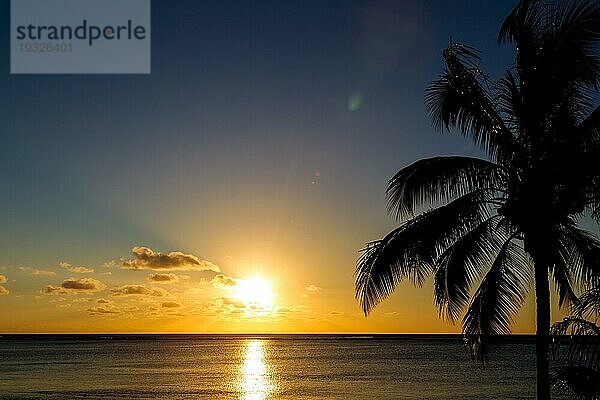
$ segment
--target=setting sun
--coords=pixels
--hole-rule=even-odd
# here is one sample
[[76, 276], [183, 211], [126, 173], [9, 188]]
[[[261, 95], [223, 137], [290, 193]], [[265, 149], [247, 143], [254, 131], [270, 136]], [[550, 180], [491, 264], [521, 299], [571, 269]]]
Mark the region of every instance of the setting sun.
[[261, 312], [270, 311], [272, 308], [275, 295], [272, 290], [270, 282], [261, 278], [252, 278], [248, 279], [242, 279], [238, 280], [236, 286], [233, 288], [234, 292], [233, 296], [238, 300], [244, 303], [250, 312], [255, 311]]

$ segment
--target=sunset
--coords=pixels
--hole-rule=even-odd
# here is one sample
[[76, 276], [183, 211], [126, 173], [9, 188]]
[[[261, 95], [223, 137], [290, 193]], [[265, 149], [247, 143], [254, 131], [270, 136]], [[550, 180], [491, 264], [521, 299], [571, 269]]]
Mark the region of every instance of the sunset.
[[91, 0], [1, 0], [2, 53], [0, 105], [1, 159], [0, 243], [0, 399], [456, 399], [599, 399], [600, 238], [600, 109], [600, 2], [593, 0], [428, 1], [406, 0], [293, 1]]

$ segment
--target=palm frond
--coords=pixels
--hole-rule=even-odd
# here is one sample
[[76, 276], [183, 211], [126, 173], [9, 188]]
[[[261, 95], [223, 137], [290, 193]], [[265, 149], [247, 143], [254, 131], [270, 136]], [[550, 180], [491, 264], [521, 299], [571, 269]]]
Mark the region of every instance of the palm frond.
[[552, 327], [550, 333], [553, 337], [551, 350], [554, 357], [560, 361], [561, 366], [553, 368], [551, 376], [554, 387], [561, 393], [570, 394], [582, 399], [589, 398], [600, 395], [600, 374], [599, 370], [600, 364], [600, 327], [590, 321], [577, 317], [565, 317], [562, 321], [555, 323]]
[[566, 264], [563, 258], [557, 258], [550, 271], [559, 295], [559, 307], [563, 307], [563, 305], [576, 306], [579, 300], [573, 286], [574, 286], [573, 279], [568, 264]]
[[496, 98], [498, 110], [502, 116], [508, 128], [515, 132], [520, 132], [521, 128], [522, 115], [524, 111], [523, 98], [521, 94], [519, 85], [512, 71], [508, 70], [505, 74], [505, 76], [498, 81], [495, 86], [496, 92]]
[[550, 273], [553, 279], [559, 295], [559, 306], [561, 307], [565, 304], [576, 307], [579, 300], [575, 292], [575, 288], [580, 288], [580, 280], [576, 279], [575, 273], [579, 264], [578, 262], [574, 264], [573, 263], [576, 252], [572, 242], [561, 229], [553, 235], [552, 243], [547, 250], [549, 254], [550, 264]]
[[494, 346], [496, 336], [510, 333], [510, 327], [526, 297], [531, 270], [521, 247], [517, 245], [510, 239], [503, 244], [490, 269], [482, 281], [474, 296], [467, 312], [463, 320], [463, 332], [466, 344], [470, 349], [475, 359], [483, 362]]
[[388, 201], [388, 211], [397, 219], [405, 219], [413, 216], [416, 209], [422, 206], [445, 202], [478, 189], [485, 188], [494, 189], [501, 176], [501, 170], [499, 166], [489, 161], [472, 157], [449, 156], [445, 157], [436, 157], [420, 160], [398, 171], [389, 182], [386, 192]]
[[574, 278], [576, 283], [581, 290], [585, 290], [600, 284], [600, 240], [594, 235], [586, 231], [576, 227], [573, 223], [563, 225], [558, 244], [561, 250], [566, 265], [569, 269]]
[[596, 336], [600, 338], [600, 328], [594, 323], [579, 317], [569, 316], [571, 317], [565, 317], [563, 320], [556, 323], [551, 327], [550, 334], [553, 336]]
[[479, 58], [475, 49], [461, 44], [452, 43], [443, 53], [446, 64], [444, 73], [428, 87], [425, 99], [433, 125], [440, 129], [448, 129], [457, 127], [465, 136], [469, 136], [492, 157], [502, 160], [515, 147], [514, 138], [496, 109], [489, 90], [488, 79], [481, 71], [478, 66]]
[[600, 372], [594, 369], [580, 365], [566, 365], [568, 366], [553, 367], [550, 373], [550, 379], [554, 389], [559, 394], [566, 395], [575, 400], [596, 400], [600, 399]]
[[521, 0], [506, 18], [501, 27], [499, 32], [498, 39], [498, 43], [510, 43], [515, 42], [520, 43], [526, 38], [533, 36], [534, 32], [538, 31], [540, 26], [544, 23], [543, 5], [541, 0]]
[[596, 222], [600, 223], [600, 179], [597, 179], [595, 183], [595, 187], [596, 187], [595, 191], [590, 195], [591, 198], [590, 203], [590, 207], [592, 211], [592, 217]]
[[600, 106], [597, 106], [593, 111], [589, 113], [587, 117], [579, 124], [578, 129], [586, 133], [581, 136], [587, 136], [592, 138], [596, 140], [592, 140], [590, 144], [597, 144], [597, 140], [599, 138], [600, 128]]
[[597, 1], [581, 0], [572, 0], [567, 2], [561, 2], [557, 4], [557, 9], [554, 15], [553, 27], [554, 33], [552, 42], [557, 60], [563, 71], [570, 74], [569, 78], [573, 79], [582, 84], [598, 88], [600, 83], [600, 60], [596, 55], [594, 47], [600, 39], [600, 5]]
[[491, 217], [466, 234], [449, 247], [439, 258], [436, 267], [434, 286], [434, 298], [441, 317], [445, 317], [453, 323], [458, 319], [469, 302], [471, 286], [485, 271], [489, 269], [499, 249], [499, 245], [504, 243], [499, 241], [495, 223], [500, 216], [496, 215]]
[[600, 287], [594, 287], [582, 293], [579, 298], [575, 308], [574, 309], [577, 315], [591, 315], [596, 316], [600, 315]]
[[486, 203], [488, 194], [484, 191], [475, 191], [461, 197], [448, 204], [417, 216], [394, 230], [381, 240], [369, 243], [358, 260], [355, 275], [356, 296], [365, 314], [390, 295], [399, 282], [408, 278], [416, 285], [421, 285], [426, 277], [433, 272], [436, 259], [452, 243], [486, 219], [489, 214], [489, 208]]

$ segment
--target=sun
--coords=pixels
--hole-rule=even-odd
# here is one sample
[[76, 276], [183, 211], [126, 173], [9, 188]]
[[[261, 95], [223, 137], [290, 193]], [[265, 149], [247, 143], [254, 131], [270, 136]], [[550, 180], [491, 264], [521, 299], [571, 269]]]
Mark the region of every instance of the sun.
[[269, 312], [273, 307], [273, 300], [275, 296], [271, 286], [270, 282], [262, 278], [254, 278], [237, 280], [237, 284], [233, 288], [233, 297], [234, 297], [244, 303], [248, 311], [265, 312]]

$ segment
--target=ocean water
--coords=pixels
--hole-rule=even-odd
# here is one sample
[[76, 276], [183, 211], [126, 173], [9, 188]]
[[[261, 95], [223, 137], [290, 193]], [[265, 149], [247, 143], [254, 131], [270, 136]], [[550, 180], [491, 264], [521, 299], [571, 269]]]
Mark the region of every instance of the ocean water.
[[507, 341], [503, 350], [484, 368], [473, 363], [463, 347], [460, 337], [403, 336], [367, 337], [331, 336], [165, 336], [64, 337], [60, 336], [36, 337], [0, 336], [0, 399], [66, 399], [103, 399], [230, 399], [253, 400], [280, 399], [442, 399], [446, 400], [515, 399], [535, 399], [535, 367], [534, 344], [530, 337]]

